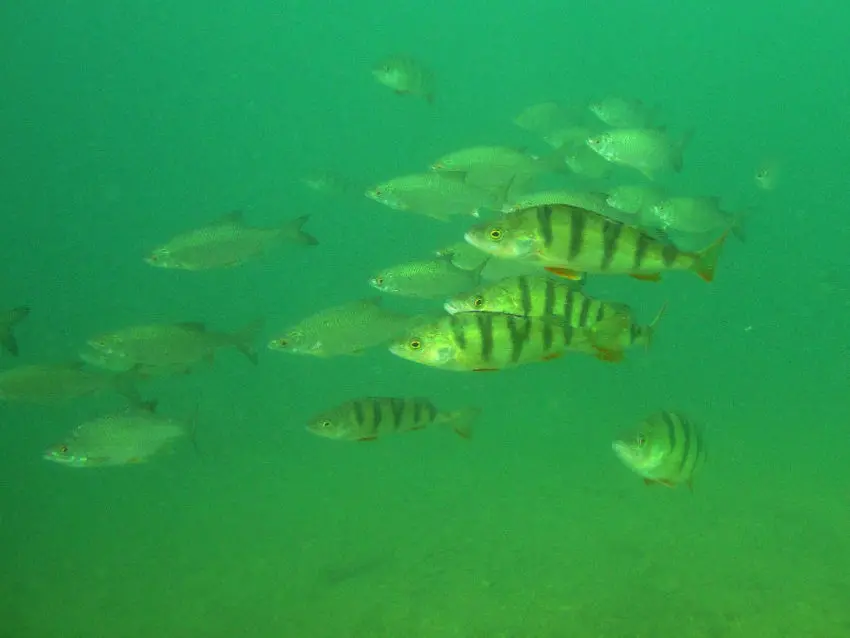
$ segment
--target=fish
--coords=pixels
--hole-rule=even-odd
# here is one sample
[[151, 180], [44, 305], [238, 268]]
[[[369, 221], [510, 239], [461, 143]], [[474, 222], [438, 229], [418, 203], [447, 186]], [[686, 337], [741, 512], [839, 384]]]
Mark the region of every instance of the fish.
[[274, 247], [286, 244], [313, 246], [319, 244], [317, 239], [301, 229], [310, 216], [305, 215], [286, 222], [275, 228], [255, 228], [246, 225], [241, 211], [234, 211], [203, 227], [177, 235], [165, 244], [154, 249], [144, 260], [149, 265], [160, 268], [200, 271], [235, 267], [263, 256]]
[[349, 302], [322, 310], [285, 329], [282, 335], [271, 340], [267, 345], [270, 350], [294, 354], [327, 357], [360, 354], [369, 348], [385, 344], [409, 328], [415, 318], [384, 309], [381, 297], [373, 297]]
[[660, 484], [671, 488], [683, 483], [692, 489], [694, 475], [699, 471], [706, 459], [706, 450], [702, 428], [689, 419], [680, 412], [672, 411], [660, 411], [647, 418], [638, 426], [624, 433], [613, 442], [612, 447], [615, 454], [629, 469], [641, 476], [647, 485]]
[[402, 54], [394, 54], [386, 57], [377, 62], [372, 69], [373, 76], [380, 84], [392, 90], [398, 95], [409, 95], [425, 99], [430, 104], [434, 104], [436, 92], [436, 82], [434, 73], [420, 62], [411, 56]]
[[616, 128], [642, 128], [650, 126], [655, 115], [655, 109], [648, 107], [645, 103], [638, 99], [615, 96], [610, 96], [589, 104], [589, 110], [601, 121], [607, 125]]
[[179, 440], [193, 435], [193, 429], [179, 421], [154, 414], [155, 402], [102, 416], [79, 425], [61, 441], [49, 447], [43, 454], [44, 459], [67, 467], [80, 468], [111, 467], [143, 463], [172, 450]]
[[13, 356], [19, 356], [19, 347], [14, 332], [15, 327], [30, 314], [30, 308], [26, 306], [21, 306], [10, 310], [0, 312], [0, 349]]
[[189, 322], [137, 325], [99, 335], [88, 340], [87, 345], [94, 353], [91, 358], [100, 360], [103, 368], [137, 370], [143, 372], [148, 369], [165, 369], [175, 372], [181, 369], [188, 371], [202, 360], [212, 364], [217, 349], [234, 347], [253, 364], [257, 364], [257, 353], [252, 346], [263, 324], [262, 320], [256, 320], [234, 333], [212, 332], [202, 322]]
[[438, 172], [461, 173], [476, 171], [502, 171], [512, 174], [534, 172], [540, 170], [542, 166], [539, 158], [512, 147], [502, 146], [476, 146], [461, 149], [442, 156], [432, 163], [431, 170]]
[[649, 208], [641, 217], [642, 224], [647, 227], [660, 229], [666, 232], [672, 231], [689, 234], [703, 234], [729, 230], [740, 240], [746, 240], [744, 213], [728, 213], [722, 210], [719, 197], [689, 197], [677, 196], [664, 199]]
[[714, 279], [718, 259], [727, 234], [722, 235], [708, 247], [699, 252], [685, 252], [637, 227], [631, 226], [584, 209], [566, 205], [553, 205], [528, 208], [506, 216], [499, 220], [473, 226], [465, 234], [466, 241], [483, 251], [495, 256], [538, 263], [547, 271], [566, 278], [581, 278], [581, 273], [596, 274], [625, 274], [637, 279], [657, 281], [662, 271], [690, 270], [708, 283]]
[[65, 362], [61, 363], [37, 364], [16, 367], [0, 372], [0, 401], [9, 401], [39, 403], [66, 400], [113, 391], [125, 397], [134, 405], [141, 403], [141, 399], [135, 386], [136, 376], [132, 374], [114, 374], [101, 370], [86, 368], [82, 362]]
[[648, 348], [652, 341], [656, 325], [665, 312], [666, 303], [650, 325], [641, 325], [635, 321], [630, 307], [623, 303], [603, 301], [589, 296], [580, 290], [581, 282], [573, 282], [540, 275], [512, 277], [493, 284], [486, 285], [470, 293], [456, 296], [447, 300], [444, 307], [449, 314], [464, 312], [490, 312], [535, 317], [556, 317], [572, 327], [591, 331], [593, 343], [599, 354], [612, 361], [621, 359], [623, 350], [639, 344]]
[[780, 181], [780, 174], [781, 170], [779, 162], [772, 159], [768, 159], [761, 162], [757, 167], [753, 177], [754, 182], [757, 188], [764, 191], [772, 191], [776, 189]]
[[660, 187], [653, 185], [639, 185], [625, 184], [613, 187], [609, 191], [605, 202], [608, 206], [628, 215], [634, 216], [640, 221], [646, 215], [650, 215], [651, 208], [667, 198], [666, 192]]
[[348, 195], [358, 191], [357, 186], [349, 179], [337, 174], [325, 171], [317, 171], [302, 176], [299, 181], [308, 189], [317, 193], [325, 195]]
[[412, 174], [395, 178], [377, 185], [365, 191], [366, 197], [392, 209], [417, 213], [445, 222], [455, 215], [478, 216], [480, 208], [499, 209], [504, 201], [504, 188], [501, 192], [488, 190], [466, 183], [465, 174], [431, 172]]
[[472, 437], [472, 425], [479, 413], [478, 408], [467, 408], [450, 412], [441, 412], [430, 399], [422, 398], [364, 397], [348, 401], [312, 417], [308, 422], [307, 431], [321, 437], [335, 440], [358, 441], [368, 441], [377, 439], [390, 434], [420, 430], [430, 426], [447, 426], [465, 440]]
[[591, 330], [574, 328], [556, 317], [528, 317], [502, 313], [476, 312], [460, 312], [428, 323], [424, 322], [391, 343], [390, 352], [399, 357], [419, 364], [451, 371], [495, 371], [530, 363], [552, 360], [570, 351], [587, 353], [604, 361], [619, 361], [608, 357], [608, 353], [593, 346], [595, 337]]
[[369, 280], [371, 286], [383, 292], [410, 297], [430, 299], [443, 297], [471, 289], [480, 283], [482, 270], [486, 267], [488, 259], [486, 255], [484, 260], [473, 270], [466, 270], [454, 265], [451, 254], [433, 259], [412, 261], [385, 269]]
[[689, 130], [681, 139], [674, 139], [664, 129], [644, 128], [615, 129], [590, 137], [585, 141], [588, 147], [607, 161], [613, 164], [632, 168], [640, 172], [651, 181], [655, 181], [658, 173], [664, 171], [681, 172], [683, 165], [683, 153], [694, 132]]

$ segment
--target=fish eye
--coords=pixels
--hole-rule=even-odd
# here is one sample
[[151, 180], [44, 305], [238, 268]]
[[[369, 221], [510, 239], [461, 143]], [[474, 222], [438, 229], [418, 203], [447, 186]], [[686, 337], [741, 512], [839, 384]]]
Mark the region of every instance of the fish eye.
[[283, 338], [279, 338], [275, 343], [280, 347], [286, 347], [288, 343], [287, 339]]
[[58, 447], [58, 452], [62, 454], [66, 454], [69, 450], [68, 446], [66, 445], [62, 445]]
[[384, 281], [384, 278], [380, 276], [376, 276], [374, 280], [375, 284], [379, 286], [383, 285]]
[[503, 236], [503, 231], [498, 228], [494, 228], [489, 231], [489, 236], [491, 240], [496, 241], [500, 241]]
[[157, 261], [159, 258], [157, 254], [152, 254], [148, 257], [149, 261]]
[[421, 349], [422, 345], [421, 339], [415, 338], [411, 339], [408, 343], [409, 347], [413, 350], [417, 350]]
[[332, 422], [329, 420], [325, 420], [320, 423], [320, 427], [323, 429], [328, 429], [332, 426]]
[[477, 308], [479, 308], [483, 305], [484, 301], [483, 297], [479, 296], [475, 296], [473, 300], [473, 306]]

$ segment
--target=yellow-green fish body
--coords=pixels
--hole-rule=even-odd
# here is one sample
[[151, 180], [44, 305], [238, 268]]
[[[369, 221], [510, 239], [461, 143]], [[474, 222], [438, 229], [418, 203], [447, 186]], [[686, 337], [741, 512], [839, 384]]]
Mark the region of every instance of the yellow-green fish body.
[[400, 54], [387, 56], [378, 62], [372, 69], [372, 74], [379, 83], [389, 88], [399, 95], [410, 95], [423, 98], [432, 104], [435, 99], [436, 87], [435, 74], [412, 56]]
[[674, 140], [665, 130], [652, 128], [622, 128], [589, 137], [586, 143], [589, 148], [610, 163], [635, 169], [642, 173], [651, 180], [655, 179], [657, 174], [662, 171], [680, 172], [683, 167], [683, 152], [691, 137], [692, 131], [687, 133], [681, 140]]
[[492, 371], [529, 363], [554, 359], [569, 351], [586, 352], [607, 361], [606, 355], [594, 347], [594, 335], [588, 330], [578, 329], [552, 317], [526, 317], [502, 313], [467, 312], [450, 315], [428, 324], [420, 325], [392, 343], [389, 350], [399, 357], [424, 365], [452, 371]]
[[307, 428], [310, 432], [322, 437], [337, 440], [360, 441], [373, 440], [389, 434], [420, 430], [435, 425], [451, 427], [457, 434], [465, 438], [471, 438], [471, 426], [479, 411], [475, 407], [452, 412], [442, 412], [427, 398], [364, 397], [348, 401], [310, 419]]
[[638, 426], [625, 433], [614, 441], [612, 445], [614, 453], [630, 469], [642, 477], [647, 484], [659, 483], [671, 487], [684, 483], [690, 487], [695, 473], [699, 470], [706, 458], [706, 452], [702, 429], [680, 412], [662, 411], [651, 416]]
[[431, 172], [412, 174], [395, 178], [368, 189], [365, 193], [366, 197], [395, 210], [406, 211], [420, 214], [444, 221], [455, 215], [476, 215], [479, 208], [495, 209], [502, 205], [503, 195], [467, 183], [465, 175], [452, 173]]
[[0, 312], [0, 351], [4, 351], [14, 356], [18, 356], [19, 352], [19, 347], [14, 332], [14, 328], [29, 315], [30, 311], [29, 307], [22, 306], [6, 311]]
[[317, 240], [302, 230], [302, 226], [309, 219], [307, 215], [289, 221], [276, 228], [256, 228], [245, 225], [241, 212], [233, 212], [204, 227], [178, 235], [162, 246], [154, 250], [145, 260], [150, 265], [161, 268], [197, 271], [235, 267], [262, 256], [275, 246], [290, 243], [305, 245], [317, 245]]
[[641, 229], [584, 209], [566, 205], [553, 205], [528, 208], [506, 216], [500, 220], [474, 226], [465, 235], [466, 240], [474, 246], [497, 257], [521, 260], [538, 263], [550, 272], [570, 278], [576, 277], [578, 273], [599, 274], [626, 274], [641, 279], [658, 279], [660, 271], [691, 270], [706, 281], [712, 281], [725, 235], [703, 251], [697, 253], [681, 251], [670, 242], [658, 238]]
[[471, 289], [480, 283], [482, 270], [486, 265], [486, 259], [473, 270], [465, 270], [455, 265], [450, 255], [433, 259], [408, 262], [385, 269], [370, 279], [370, 285], [383, 292], [411, 297], [430, 299], [441, 298]]

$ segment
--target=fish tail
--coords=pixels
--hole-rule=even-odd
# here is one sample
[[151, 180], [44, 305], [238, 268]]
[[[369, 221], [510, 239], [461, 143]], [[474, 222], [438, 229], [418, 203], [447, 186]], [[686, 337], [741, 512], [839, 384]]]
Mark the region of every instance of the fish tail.
[[31, 309], [26, 306], [21, 306], [10, 311], [5, 319], [6, 329], [0, 336], [0, 347], [13, 356], [18, 356], [19, 350], [17, 340], [13, 332], [14, 327], [29, 315]]
[[254, 364], [258, 364], [258, 355], [256, 350], [253, 345], [257, 338], [261, 329], [263, 328], [264, 323], [264, 319], [256, 319], [231, 335], [232, 342], [234, 347]]
[[454, 432], [464, 439], [472, 439], [472, 425], [480, 413], [480, 408], [470, 407], [448, 413], [443, 416], [440, 421], [452, 428]]
[[747, 237], [745, 225], [746, 219], [746, 213], [742, 211], [734, 214], [729, 230], [739, 241], [746, 242], [746, 237]]
[[725, 231], [716, 241], [701, 252], [697, 253], [697, 257], [691, 269], [705, 281], [709, 282], [713, 281], [718, 260], [725, 242], [730, 231]]
[[313, 236], [303, 230], [303, 226], [311, 216], [308, 214], [286, 222], [282, 227], [283, 235], [305, 245], [318, 245], [318, 240]]

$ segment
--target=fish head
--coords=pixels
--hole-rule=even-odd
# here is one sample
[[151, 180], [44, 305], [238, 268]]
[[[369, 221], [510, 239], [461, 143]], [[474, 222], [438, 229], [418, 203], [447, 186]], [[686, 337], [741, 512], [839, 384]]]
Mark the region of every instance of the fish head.
[[77, 447], [72, 440], [53, 445], [44, 452], [43, 459], [71, 467], [81, 468], [84, 467], [91, 467], [99, 464], [98, 460], [88, 457], [82, 449], [76, 449]]
[[464, 294], [458, 295], [447, 300], [444, 304], [444, 309], [450, 314], [454, 314], [462, 312], [483, 311], [485, 308], [485, 299], [483, 295], [478, 292], [473, 294]]
[[444, 367], [456, 359], [457, 349], [452, 339], [433, 326], [412, 331], [405, 336], [394, 341], [389, 348], [391, 353], [404, 359], [417, 363], [433, 367]]
[[383, 292], [398, 292], [398, 287], [395, 282], [394, 274], [390, 271], [385, 271], [374, 276], [369, 279], [369, 284], [374, 288]]
[[601, 134], [589, 136], [585, 141], [586, 146], [604, 158], [609, 159], [613, 157], [613, 139], [610, 133], [601, 133]]
[[169, 250], [166, 248], [158, 248], [142, 259], [151, 266], [162, 268], [174, 268], [180, 266], [175, 261]]
[[649, 476], [664, 460], [665, 451], [662, 446], [655, 445], [651, 427], [642, 427], [623, 434], [612, 443], [612, 448], [615, 454], [628, 468], [642, 476]]
[[366, 197], [381, 204], [397, 210], [403, 210], [407, 208], [403, 201], [388, 184], [381, 184], [369, 189], [365, 193]]
[[278, 351], [284, 351], [296, 354], [317, 354], [320, 352], [322, 345], [321, 341], [310, 341], [306, 332], [299, 329], [292, 329], [281, 336], [270, 341], [267, 345], [268, 349]]
[[511, 216], [496, 221], [476, 225], [469, 229], [464, 237], [469, 244], [490, 255], [507, 259], [521, 259], [529, 257], [536, 251], [538, 240], [533, 229], [522, 224], [519, 217]]
[[317, 436], [335, 440], [343, 440], [351, 438], [353, 433], [352, 430], [356, 430], [356, 424], [351, 423], [339, 410], [331, 410], [313, 417], [309, 420], [306, 426], [307, 431]]
[[378, 64], [372, 69], [372, 75], [379, 83], [390, 88], [399, 90], [405, 86], [406, 80], [406, 75], [403, 70], [397, 65], [390, 61], [386, 61]]

